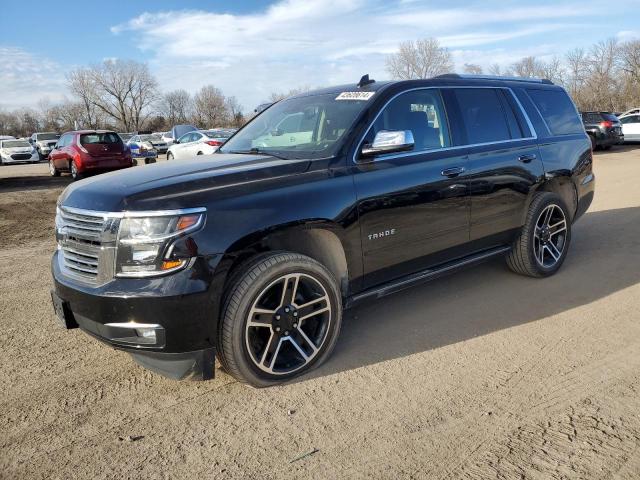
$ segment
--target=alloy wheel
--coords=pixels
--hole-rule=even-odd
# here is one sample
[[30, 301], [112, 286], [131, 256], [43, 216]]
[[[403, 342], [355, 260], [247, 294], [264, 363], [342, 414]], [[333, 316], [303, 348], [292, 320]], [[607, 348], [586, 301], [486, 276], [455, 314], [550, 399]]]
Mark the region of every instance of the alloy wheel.
[[293, 373], [305, 367], [317, 356], [326, 341], [332, 319], [332, 312], [330, 298], [324, 286], [312, 276], [301, 273], [291, 273], [279, 277], [260, 291], [252, 305], [246, 322], [245, 333], [246, 348], [254, 365], [261, 370], [273, 375], [284, 375]]
[[534, 234], [534, 255], [539, 265], [545, 268], [551, 268], [561, 259], [565, 249], [567, 234], [567, 221], [564, 212], [561, 207], [555, 204], [550, 204], [542, 210], [536, 222]]

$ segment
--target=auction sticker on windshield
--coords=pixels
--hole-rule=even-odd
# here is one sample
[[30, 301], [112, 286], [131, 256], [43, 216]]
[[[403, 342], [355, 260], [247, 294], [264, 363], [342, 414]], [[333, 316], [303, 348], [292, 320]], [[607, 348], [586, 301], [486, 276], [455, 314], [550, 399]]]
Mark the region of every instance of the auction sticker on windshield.
[[365, 101], [369, 99], [373, 96], [375, 92], [342, 92], [337, 96], [335, 100], [358, 100]]

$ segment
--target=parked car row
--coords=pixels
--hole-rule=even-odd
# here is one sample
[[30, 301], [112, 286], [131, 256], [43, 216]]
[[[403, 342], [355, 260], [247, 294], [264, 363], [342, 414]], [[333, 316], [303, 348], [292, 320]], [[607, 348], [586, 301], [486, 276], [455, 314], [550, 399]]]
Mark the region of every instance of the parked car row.
[[619, 115], [614, 113], [594, 111], [586, 112], [581, 112], [582, 121], [586, 131], [590, 139], [594, 150], [600, 148], [605, 150], [610, 149], [613, 145], [617, 145], [629, 142], [640, 141], [640, 108], [635, 108]]
[[183, 135], [172, 144], [167, 153], [167, 160], [190, 158], [194, 156], [211, 154], [218, 150], [235, 132], [235, 129], [215, 129], [211, 130], [197, 130], [191, 131]]

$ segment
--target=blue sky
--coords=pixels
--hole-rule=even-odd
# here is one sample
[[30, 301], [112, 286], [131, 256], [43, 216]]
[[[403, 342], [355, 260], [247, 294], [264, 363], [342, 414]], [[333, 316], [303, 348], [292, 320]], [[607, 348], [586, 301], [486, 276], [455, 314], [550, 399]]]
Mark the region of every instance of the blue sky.
[[147, 62], [164, 90], [184, 88], [192, 93], [205, 84], [217, 85], [228, 95], [235, 95], [246, 109], [252, 109], [272, 92], [303, 86], [319, 86], [356, 81], [365, 72], [378, 79], [387, 78], [383, 60], [401, 41], [433, 36], [450, 49], [458, 70], [466, 63], [477, 63], [486, 68], [494, 62], [505, 66], [527, 55], [550, 58], [576, 47], [588, 47], [595, 41], [613, 37], [623, 40], [640, 37], [640, 0], [625, 0], [608, 9], [601, 1], [534, 2], [487, 0], [472, 2], [449, 1], [445, 3], [420, 0], [310, 0], [250, 1], [134, 0], [115, 2], [93, 2], [70, 0], [55, 5], [50, 1], [19, 2], [14, 0], [0, 0], [0, 108], [35, 106], [42, 98], [54, 102], [70, 96], [66, 89], [65, 73], [75, 67], [99, 62], [108, 58], [134, 59]]

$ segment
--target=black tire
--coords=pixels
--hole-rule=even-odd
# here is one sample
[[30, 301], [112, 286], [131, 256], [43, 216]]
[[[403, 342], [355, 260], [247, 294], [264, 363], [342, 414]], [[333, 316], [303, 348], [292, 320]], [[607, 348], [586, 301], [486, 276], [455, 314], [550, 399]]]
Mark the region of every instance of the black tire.
[[166, 160], [169, 161], [169, 160], [173, 160], [174, 158], [173, 154], [170, 152], [168, 152], [166, 156]]
[[202, 155], [203, 155], [203, 152], [199, 151], [197, 154], [197, 156]]
[[612, 147], [612, 145], [605, 145], [607, 146], [603, 146], [602, 149], [606, 151], [606, 150], [610, 150]]
[[76, 163], [73, 160], [70, 162], [69, 169], [72, 177], [74, 181], [79, 180], [83, 178], [83, 174], [79, 172], [78, 172]]
[[593, 151], [597, 150], [597, 144], [596, 139], [594, 135], [589, 135], [589, 136], [591, 143], [592, 149]]
[[[537, 192], [534, 196], [529, 207], [524, 225], [519, 236], [513, 243], [511, 252], [507, 255], [507, 263], [510, 269], [516, 273], [538, 278], [545, 277], [555, 274], [562, 265], [565, 259], [570, 245], [571, 235], [571, 216], [565, 203], [559, 195], [551, 192]], [[543, 262], [540, 262], [536, 256], [536, 250], [541, 250], [537, 248], [544, 243], [536, 235], [536, 227], [543, 213], [552, 205], [560, 209], [564, 215], [565, 229], [553, 235], [558, 235], [557, 240], [562, 236], [562, 248], [558, 257], [552, 264], [544, 264], [545, 252], [543, 247]], [[548, 246], [547, 258], [552, 255]]]
[[60, 172], [55, 166], [52, 160], [50, 158], [49, 163], [49, 167], [50, 175], [53, 177], [58, 177], [60, 176]]
[[[304, 255], [286, 252], [275, 252], [257, 256], [240, 266], [231, 275], [226, 293], [221, 322], [218, 331], [218, 357], [223, 368], [239, 381], [260, 388], [278, 384], [305, 373], [321, 364], [329, 357], [338, 339], [342, 320], [342, 299], [336, 279], [323, 265]], [[323, 331], [321, 340], [312, 354], [304, 347], [309, 359], [304, 359], [287, 344], [294, 356], [298, 355], [303, 364], [291, 372], [285, 369], [276, 373], [274, 368], [277, 360], [285, 352], [278, 347], [271, 355], [271, 372], [264, 371], [258, 364], [265, 366], [266, 353], [261, 362], [255, 360], [256, 352], [250, 352], [249, 342], [256, 340], [250, 335], [249, 316], [259, 300], [272, 288], [278, 288], [279, 282], [283, 280], [282, 289], [291, 284], [286, 275], [299, 275], [305, 280], [321, 287], [330, 311], [312, 315], [310, 322], [318, 321], [315, 328]], [[265, 352], [272, 339], [284, 345], [284, 341], [296, 337], [302, 339], [299, 332], [303, 326], [304, 316], [300, 316], [298, 329], [293, 328], [290, 332], [275, 333], [281, 329], [275, 326], [280, 316], [265, 313], [265, 321], [268, 325], [256, 330], [270, 338], [263, 343]], [[302, 289], [302, 279], [295, 282], [294, 290]], [[299, 321], [290, 316], [297, 313], [289, 314], [288, 321]], [[285, 307], [281, 303], [279, 312]], [[273, 298], [280, 298], [278, 293]], [[283, 299], [285, 293], [281, 290]]]

